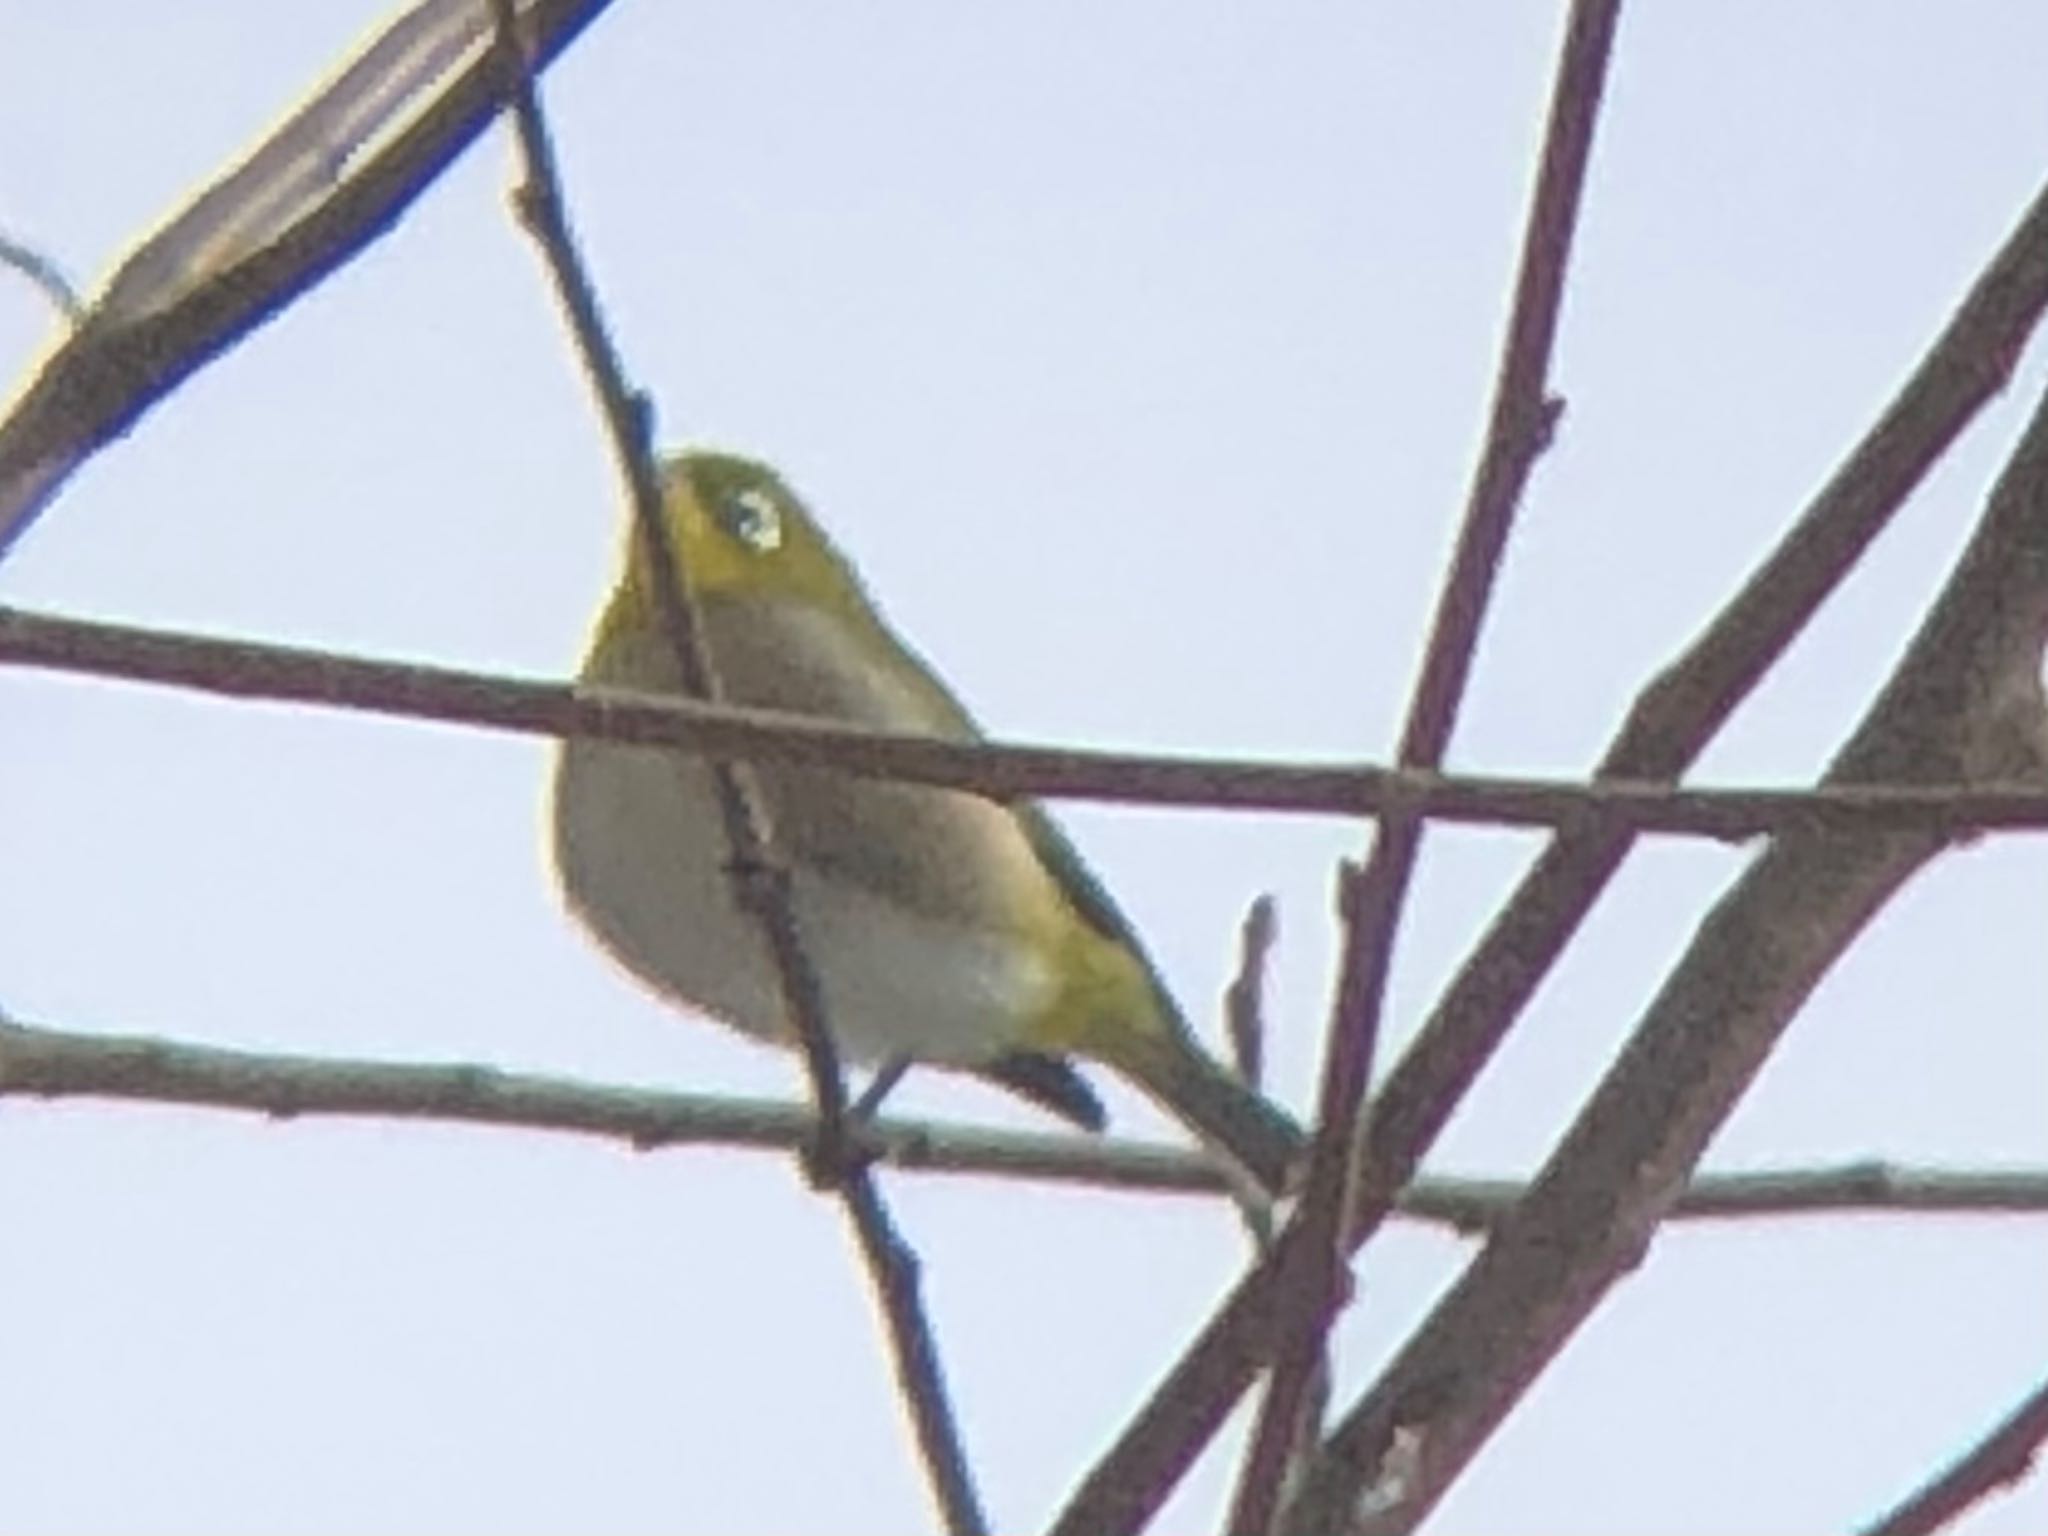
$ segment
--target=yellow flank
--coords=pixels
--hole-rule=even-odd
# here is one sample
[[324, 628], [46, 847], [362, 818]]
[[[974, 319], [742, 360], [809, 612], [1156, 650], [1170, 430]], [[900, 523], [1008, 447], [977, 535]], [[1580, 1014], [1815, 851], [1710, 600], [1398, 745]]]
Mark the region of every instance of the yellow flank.
[[1052, 1003], [1027, 1025], [1026, 1044], [1054, 1054], [1071, 1051], [1116, 1065], [1128, 1065], [1143, 1041], [1163, 1034], [1169, 1026], [1149, 974], [1132, 950], [1095, 930], [1062, 897], [1054, 924], [1044, 934], [1055, 954], [1062, 986]]

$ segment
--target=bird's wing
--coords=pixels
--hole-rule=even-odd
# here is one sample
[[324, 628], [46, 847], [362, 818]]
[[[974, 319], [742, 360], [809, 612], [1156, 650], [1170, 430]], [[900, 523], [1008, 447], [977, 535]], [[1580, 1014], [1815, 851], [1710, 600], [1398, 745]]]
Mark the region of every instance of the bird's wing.
[[1113, 898], [1053, 817], [1036, 801], [1014, 801], [1008, 805], [1025, 830], [1028, 842], [1067, 900], [1086, 921], [1102, 935], [1137, 947], [1137, 935]]
[[1015, 801], [1008, 806], [1026, 832], [1027, 841], [1070, 905], [1094, 930], [1128, 948], [1141, 962], [1165, 1017], [1185, 1030], [1186, 1022], [1132, 924], [1056, 820], [1036, 801]]

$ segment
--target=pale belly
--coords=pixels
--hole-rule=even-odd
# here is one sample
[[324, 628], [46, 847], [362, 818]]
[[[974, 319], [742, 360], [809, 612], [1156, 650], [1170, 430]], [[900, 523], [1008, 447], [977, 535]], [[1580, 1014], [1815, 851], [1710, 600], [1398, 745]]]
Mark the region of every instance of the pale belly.
[[[780, 983], [759, 924], [734, 906], [722, 827], [702, 763], [655, 750], [572, 740], [562, 751], [555, 784], [553, 831], [556, 868], [571, 910], [624, 968], [669, 998], [720, 1018], [750, 1035], [786, 1043], [790, 1037]], [[840, 1049], [853, 1062], [869, 1064], [900, 1056], [953, 1065], [976, 1065], [1020, 1044], [1026, 1022], [1047, 1006], [1054, 982], [1046, 967], [1014, 936], [914, 911], [847, 882], [798, 870], [792, 872], [791, 899], [805, 948], [819, 974], [828, 1018]]]

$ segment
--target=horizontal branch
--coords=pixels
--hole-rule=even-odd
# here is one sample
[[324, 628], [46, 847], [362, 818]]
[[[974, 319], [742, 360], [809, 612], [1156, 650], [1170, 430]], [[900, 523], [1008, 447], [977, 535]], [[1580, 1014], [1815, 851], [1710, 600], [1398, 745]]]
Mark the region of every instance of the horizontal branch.
[[[259, 1113], [273, 1118], [326, 1117], [405, 1119], [582, 1135], [646, 1150], [708, 1146], [790, 1152], [814, 1134], [814, 1111], [805, 1103], [614, 1087], [466, 1064], [419, 1064], [235, 1050], [145, 1037], [85, 1033], [0, 1022], [0, 1098], [97, 1099]], [[1952, 1171], [1860, 1162], [1831, 1167], [1702, 1176], [1682, 1199], [1675, 1215], [1703, 1219], [1873, 1211], [1960, 1215], [2048, 1215], [2048, 1170]], [[884, 1118], [863, 1133], [882, 1162], [907, 1171], [1020, 1178], [1145, 1193], [1228, 1194], [1212, 1165], [1193, 1152], [1161, 1145]], [[1412, 1218], [1476, 1233], [1514, 1205], [1524, 1187], [1514, 1180], [1425, 1176], [1405, 1190], [1398, 1208]]]
[[642, 695], [245, 640], [232, 640], [42, 614], [0, 606], [0, 663], [170, 687], [259, 702], [301, 704], [543, 736], [604, 738], [740, 759], [829, 765], [851, 773], [957, 788], [1001, 798], [1020, 795], [1245, 811], [1368, 817], [1399, 808], [1458, 823], [1577, 830], [1594, 821], [1619, 829], [1738, 840], [1787, 832], [1918, 829], [1950, 833], [2048, 829], [2048, 791], [2036, 786], [1834, 784], [1810, 789], [1698, 789], [1632, 780], [1569, 781], [1231, 758], [1169, 756], [983, 742], [952, 742], [679, 697]]

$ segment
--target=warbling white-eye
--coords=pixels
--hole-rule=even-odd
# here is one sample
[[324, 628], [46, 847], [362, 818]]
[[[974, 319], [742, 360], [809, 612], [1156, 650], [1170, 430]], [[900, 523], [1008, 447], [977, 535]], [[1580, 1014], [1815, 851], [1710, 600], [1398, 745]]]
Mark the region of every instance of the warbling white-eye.
[[[1204, 1053], [1114, 901], [1040, 805], [808, 767], [761, 763], [754, 770], [784, 863], [802, 944], [821, 981], [826, 1019], [847, 1061], [878, 1066], [906, 1060], [977, 1072], [1091, 1129], [1103, 1124], [1101, 1105], [1068, 1058], [1087, 1057], [1120, 1072], [1266, 1192], [1282, 1190], [1303, 1149], [1297, 1125]], [[666, 523], [701, 614], [715, 668], [728, 702], [958, 740], [980, 739], [979, 728], [937, 675], [883, 621], [854, 572], [792, 490], [767, 465], [727, 454], [690, 451], [664, 464]], [[764, 1040], [792, 1044], [779, 977], [758, 924], [735, 905], [724, 830], [704, 759], [672, 750], [581, 738], [562, 745], [554, 786], [553, 847], [567, 903], [613, 957], [659, 993]], [[630, 535], [623, 574], [600, 615], [580, 675], [584, 683], [654, 694], [681, 692], [679, 665], [659, 615], [643, 538]]]

